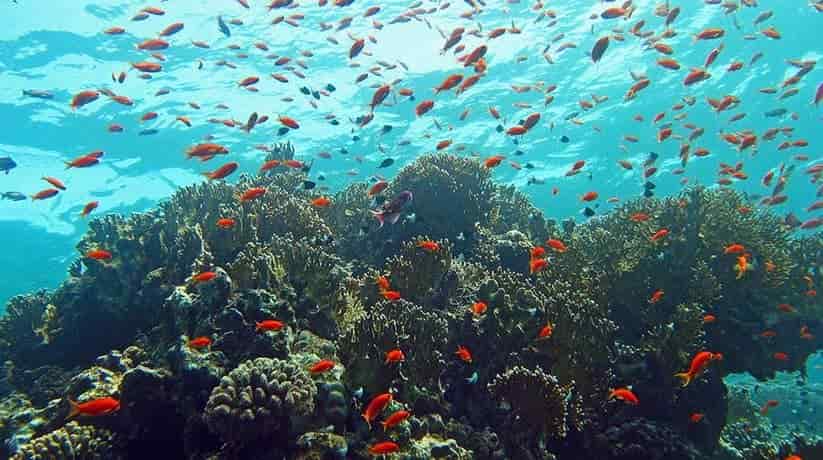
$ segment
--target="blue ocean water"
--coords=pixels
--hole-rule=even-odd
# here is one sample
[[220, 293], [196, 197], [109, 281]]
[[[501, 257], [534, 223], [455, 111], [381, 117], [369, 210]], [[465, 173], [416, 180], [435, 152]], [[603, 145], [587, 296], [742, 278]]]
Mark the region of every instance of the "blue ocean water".
[[[307, 2], [268, 12], [266, 1], [250, 0], [249, 10], [235, 0], [169, 0], [153, 4], [166, 12], [137, 22], [131, 18], [148, 4], [142, 1], [63, 1], [5, 0], [1, 7], [5, 21], [0, 33], [0, 115], [4, 123], [0, 156], [11, 156], [19, 166], [0, 177], [0, 192], [15, 191], [30, 195], [48, 186], [40, 176], [57, 176], [68, 189], [47, 201], [0, 201], [0, 233], [2, 237], [0, 303], [15, 294], [58, 285], [76, 252], [74, 247], [88, 222], [78, 216], [85, 202], [101, 202], [94, 214], [144, 212], [182, 186], [204, 180], [200, 174], [217, 166], [186, 159], [182, 152], [208, 135], [228, 147], [243, 172], [256, 172], [265, 154], [253, 146], [288, 140], [296, 145], [298, 159], [314, 162], [310, 175], [333, 191], [379, 174], [389, 178], [418, 155], [433, 152], [438, 141], [452, 140], [448, 151], [462, 155], [507, 156], [493, 174], [498, 181], [519, 186], [550, 218], [583, 220], [581, 195], [590, 190], [599, 192], [597, 214], [610, 210], [609, 196], [624, 200], [642, 194], [642, 162], [653, 152], [659, 153], [658, 172], [652, 177], [657, 197], [675, 193], [687, 182], [715, 186], [719, 162], [742, 163], [748, 180], [734, 180], [732, 187], [756, 195], [769, 195], [760, 178], [783, 164], [797, 167], [784, 192], [790, 199], [775, 210], [795, 213], [801, 222], [815, 216], [805, 210], [815, 199], [816, 187], [802, 171], [820, 161], [821, 110], [811, 103], [822, 74], [818, 66], [797, 82], [798, 94], [782, 100], [758, 89], [777, 86], [799, 70], [786, 60], [814, 61], [821, 56], [818, 31], [823, 15], [808, 2], [761, 1], [757, 8], [739, 4], [736, 11], [708, 2], [683, 2], [671, 28], [677, 35], [661, 40], [673, 48], [680, 71], [665, 70], [654, 62], [663, 56], [629, 31], [640, 19], [646, 21], [641, 31], [663, 32], [665, 18], [654, 13], [666, 3], [635, 0], [631, 19], [601, 19], [600, 14], [617, 2], [561, 0], [548, 3], [488, 1], [485, 7], [469, 2], [356, 2], [344, 7]], [[487, 43], [487, 71], [475, 86], [458, 96], [454, 90], [435, 95], [433, 89], [452, 73], [470, 74], [452, 51], [440, 52], [445, 39], [456, 27], [464, 27], [465, 52]], [[144, 60], [159, 62], [134, 46], [175, 22], [184, 22], [184, 30], [170, 37], [162, 72], [145, 81], [128, 63]], [[687, 122], [705, 129], [705, 134], [690, 145], [711, 150], [710, 156], [690, 159], [684, 175], [671, 174], [679, 165], [680, 140], [656, 141], [659, 126], [672, 121], [675, 136], [688, 136]], [[785, 125], [795, 128], [791, 139], [781, 136], [740, 153], [720, 138], [719, 132], [764, 131]], [[396, 95], [376, 109], [373, 122], [361, 129], [352, 120], [367, 113], [375, 84], [393, 83], [393, 89], [411, 88], [415, 100]], [[78, 91], [106, 88], [134, 100], [133, 106], [120, 105], [106, 97], [73, 111], [68, 103]], [[688, 87], [682, 85], [689, 68], [702, 66], [708, 53], [722, 42], [724, 46], [707, 81]], [[273, 119], [249, 133], [207, 121], [211, 118], [245, 121], [254, 110]], [[509, 128], [534, 111], [541, 114], [540, 122], [516, 143], [496, 127]], [[100, 166], [66, 170], [63, 163], [95, 149], [106, 151]], [[629, 72], [647, 75], [652, 83], [630, 102], [623, 97], [634, 82]], [[705, 99], [735, 95], [741, 102], [734, 108], [717, 114]], [[603, 58], [595, 64], [588, 54], [598, 37], [613, 36]], [[278, 137], [278, 114], [299, 120], [300, 128]], [[711, 26], [726, 30], [721, 40], [694, 41], [695, 34]], [[272, 54], [290, 57], [305, 79], [273, 63]], [[414, 106], [424, 99], [433, 99], [436, 107], [425, 116], [415, 117]], [[246, 90], [237, 82], [252, 75], [261, 77], [257, 93]], [[355, 38], [366, 39], [363, 53], [351, 60], [348, 52]], [[330, 84], [337, 90], [316, 100], [299, 89], [319, 90]], [[809, 147], [777, 150], [781, 141], [807, 139]], [[23, 90], [49, 90], [52, 99], [27, 97]], [[769, 26], [781, 31], [780, 40], [770, 39], [759, 32]], [[606, 100], [585, 111], [579, 101], [595, 97]], [[565, 176], [577, 160], [587, 161], [581, 174]], [[787, 108], [786, 116], [768, 119], [763, 113], [776, 108]], [[545, 87], [557, 85], [552, 103], [545, 106]], [[671, 107], [692, 96], [697, 102], [678, 111]], [[218, 29], [218, 15], [229, 24], [230, 38]], [[272, 19], [299, 14], [294, 26]], [[109, 35], [102, 31], [114, 26], [125, 27], [125, 34]], [[127, 71], [125, 83], [113, 83], [111, 74]], [[373, 17], [362, 17], [370, 5], [382, 8]], [[269, 75], [276, 72], [288, 76], [288, 83], [277, 82]], [[616, 164], [621, 158], [634, 163], [630, 172]], [[756, 26], [754, 20], [768, 10], [774, 15]], [[121, 134], [106, 131], [113, 122], [125, 127]], [[737, 73], [725, 70], [735, 60], [744, 64]], [[490, 29], [507, 28], [498, 38], [488, 38]], [[392, 167], [377, 169], [384, 158], [396, 159]], [[192, 128], [174, 120], [178, 115], [191, 118]], [[140, 122], [146, 112], [157, 112], [157, 119]], [[497, 107], [502, 119], [492, 119], [488, 107]], [[745, 119], [730, 123], [731, 116], [746, 112]], [[663, 111], [666, 118], [653, 125], [652, 118]], [[341, 124], [330, 125], [327, 114], [334, 114]], [[156, 135], [138, 135], [143, 129], [157, 129]], [[514, 92], [512, 85], [529, 87], [528, 92]], [[191, 41], [204, 41], [210, 48], [194, 47]], [[154, 96], [161, 87], [171, 90], [166, 96]], [[533, 167], [515, 170], [508, 161]], [[626, 142], [625, 135], [637, 136], [639, 143]], [[409, 21], [389, 23], [404, 13]], [[340, 20], [349, 17], [352, 25], [342, 28]], [[359, 84], [354, 81], [363, 72], [369, 76]], [[383, 125], [392, 125], [391, 132], [380, 134]], [[477, 10], [469, 20], [460, 15]]]

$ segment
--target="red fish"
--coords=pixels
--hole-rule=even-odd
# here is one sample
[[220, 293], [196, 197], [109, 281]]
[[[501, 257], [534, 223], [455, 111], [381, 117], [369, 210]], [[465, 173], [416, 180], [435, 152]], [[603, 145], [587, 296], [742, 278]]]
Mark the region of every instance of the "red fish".
[[384, 364], [396, 363], [405, 361], [405, 356], [401, 349], [392, 349], [386, 353], [386, 356]]
[[199, 158], [203, 161], [206, 161], [219, 154], [228, 154], [229, 150], [225, 147], [219, 144], [211, 143], [203, 143], [192, 146], [185, 151], [187, 159], [195, 157]]
[[370, 198], [371, 197], [380, 193], [388, 187], [388, 182], [382, 180], [377, 182], [369, 189], [369, 190], [367, 194]]
[[655, 304], [661, 301], [664, 295], [664, 291], [661, 289], [657, 289], [651, 296], [648, 300], [648, 303], [653, 304]]
[[282, 125], [283, 125], [291, 129], [297, 129], [300, 127], [297, 121], [289, 117], [285, 116], [279, 116], [278, 119]]
[[235, 219], [229, 218], [220, 218], [222, 219], [218, 219], [217, 224], [218, 227], [224, 229], [230, 229], [234, 227], [236, 223]]
[[598, 62], [602, 57], [608, 47], [609, 43], [609, 36], [604, 36], [597, 40], [592, 49], [591, 54], [591, 58], [594, 63]]
[[234, 162], [230, 162], [221, 166], [214, 171], [208, 172], [203, 173], [204, 176], [211, 180], [217, 180], [224, 179], [235, 171], [239, 167], [238, 163]]
[[53, 177], [47, 176], [45, 176], [41, 178], [56, 188], [65, 192], [66, 188], [62, 181]]
[[411, 413], [405, 410], [398, 410], [390, 415], [386, 420], [381, 423], [384, 429], [384, 432], [403, 422], [411, 416]]
[[417, 243], [417, 247], [421, 248], [428, 252], [436, 252], [440, 250], [440, 246], [437, 242], [429, 240], [425, 240]]
[[286, 325], [282, 322], [277, 320], [273, 320], [265, 320], [255, 323], [255, 332], [266, 331], [264, 332], [271, 331], [278, 331], [282, 329]]
[[56, 189], [51, 188], [45, 189], [38, 192], [31, 196], [31, 200], [42, 200], [50, 198], [56, 196], [60, 191]]
[[101, 249], [93, 249], [95, 250], [90, 250], [86, 253], [86, 257], [94, 260], [103, 261], [107, 261], [112, 259], [112, 255], [111, 252]]
[[581, 198], [581, 201], [590, 202], [596, 200], [599, 196], [600, 195], [596, 192], [594, 191], [590, 191], [583, 194]]
[[781, 352], [776, 352], [772, 355], [774, 359], [780, 361], [789, 361], [789, 356], [787, 353]]
[[216, 273], [212, 271], [205, 271], [207, 272], [202, 272], [193, 276], [192, 279], [195, 283], [207, 282], [212, 280], [217, 277]]
[[238, 199], [242, 202], [247, 202], [258, 198], [262, 196], [266, 193], [267, 189], [264, 187], [252, 187], [243, 192]]
[[631, 405], [639, 405], [639, 399], [630, 389], [626, 388], [612, 389], [609, 394], [608, 399], [618, 399], [623, 401]]
[[190, 340], [188, 343], [188, 347], [195, 349], [200, 349], [209, 347], [212, 343], [211, 338], [207, 336], [202, 336]]
[[78, 403], [69, 399], [70, 409], [67, 419], [69, 419], [79, 415], [96, 417], [106, 415], [119, 410], [120, 408], [120, 403], [118, 400], [111, 397], [103, 397], [82, 403]]
[[327, 207], [331, 204], [331, 200], [326, 197], [322, 196], [312, 200], [311, 203], [314, 207], [322, 208]]
[[88, 90], [82, 91], [74, 95], [69, 106], [74, 110], [94, 101], [98, 99], [100, 95], [99, 91]]
[[695, 355], [691, 362], [690, 367], [686, 372], [674, 374], [675, 377], [682, 379], [682, 386], [687, 386], [693, 380], [699, 376], [708, 366], [712, 362], [718, 360], [722, 360], [722, 354], [705, 351], [701, 351]]
[[538, 273], [544, 269], [548, 266], [548, 261], [545, 259], [532, 259], [529, 264], [530, 274]]
[[698, 423], [703, 420], [703, 419], [705, 415], [702, 413], [692, 413], [690, 417], [690, 422], [693, 423]]
[[371, 427], [371, 423], [388, 405], [393, 399], [392, 393], [384, 393], [376, 396], [370, 401], [362, 415], [369, 427]]
[[310, 374], [319, 374], [327, 372], [335, 367], [335, 362], [331, 360], [326, 359], [322, 359], [311, 366], [309, 370]]
[[415, 108], [415, 112], [418, 117], [423, 115], [432, 109], [434, 105], [434, 101], [430, 100], [424, 100], [419, 103]]
[[536, 340], [540, 341], [541, 340], [545, 340], [551, 337], [553, 333], [553, 326], [549, 323], [548, 323], [542, 327], [538, 333]]
[[394, 302], [402, 298], [400, 293], [401, 292], [397, 291], [388, 290], [381, 293], [384, 299]]
[[560, 240], [554, 239], [550, 239], [546, 241], [546, 245], [550, 247], [556, 251], [557, 252], [561, 253], [566, 252], [567, 248], [565, 244]]
[[458, 358], [467, 363], [472, 363], [472, 357], [471, 353], [468, 348], [467, 348], [463, 346], [458, 346], [457, 350], [455, 353], [458, 357]]
[[470, 309], [473, 315], [478, 317], [483, 315], [487, 310], [487, 305], [486, 303], [481, 301], [476, 301], [478, 302], [473, 303]]
[[81, 212], [81, 217], [85, 217], [87, 216], [95, 209], [99, 206], [99, 202], [97, 201], [93, 201], [88, 203], [83, 207], [83, 208]]
[[435, 94], [439, 94], [439, 92], [449, 90], [453, 88], [459, 84], [463, 79], [463, 74], [452, 74], [445, 79], [442, 83], [435, 88]]
[[653, 234], [650, 238], [651, 241], [654, 242], [658, 241], [664, 238], [669, 234], [669, 230], [664, 228], [659, 230]]
[[400, 448], [399, 445], [394, 442], [390, 441], [384, 441], [372, 445], [368, 448], [370, 453], [374, 455], [385, 455], [393, 453], [399, 452]]

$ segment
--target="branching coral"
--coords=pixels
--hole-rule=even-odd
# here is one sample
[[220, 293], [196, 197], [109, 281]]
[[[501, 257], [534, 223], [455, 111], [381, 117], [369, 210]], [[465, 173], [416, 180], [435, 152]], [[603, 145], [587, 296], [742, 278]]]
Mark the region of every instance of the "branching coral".
[[218, 434], [226, 443], [239, 444], [255, 441], [267, 436], [272, 436], [280, 430], [289, 430], [289, 417], [310, 415], [314, 409], [314, 399], [318, 389], [307, 372], [291, 362], [278, 359], [258, 358], [243, 363], [221, 379], [220, 384], [214, 388], [206, 406], [205, 413], [206, 420], [211, 430]]

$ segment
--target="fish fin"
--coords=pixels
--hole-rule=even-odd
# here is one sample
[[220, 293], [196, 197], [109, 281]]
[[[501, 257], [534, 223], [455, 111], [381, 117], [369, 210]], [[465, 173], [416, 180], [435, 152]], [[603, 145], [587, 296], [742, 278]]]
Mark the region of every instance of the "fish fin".
[[692, 379], [692, 377], [690, 373], [686, 372], [684, 373], [678, 373], [673, 375], [676, 377], [682, 379], [682, 383], [681, 386], [684, 387], [688, 386]]
[[383, 213], [374, 211], [371, 211], [374, 217], [378, 220], [379, 224], [379, 228], [382, 228], [384, 224], [385, 217], [384, 217]]
[[386, 220], [387, 220], [389, 224], [393, 224], [392, 225], [397, 223], [399, 219], [401, 214], [399, 213], [391, 213]]
[[388, 425], [386, 421], [381, 421], [383, 422], [380, 422], [383, 427], [384, 432], [388, 431], [387, 430], [387, 425]]
[[80, 413], [79, 406], [79, 404], [71, 399], [68, 399], [70, 406], [69, 414], [67, 415], [66, 420], [68, 420], [74, 417]]
[[261, 330], [261, 326], [259, 322], [255, 322], [255, 332], [259, 332]]

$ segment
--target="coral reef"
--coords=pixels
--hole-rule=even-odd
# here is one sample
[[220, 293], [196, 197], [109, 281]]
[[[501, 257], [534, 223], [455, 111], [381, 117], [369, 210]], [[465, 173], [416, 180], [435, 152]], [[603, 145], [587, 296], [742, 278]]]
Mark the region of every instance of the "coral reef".
[[[505, 459], [761, 459], [796, 451], [818, 453], [819, 441], [798, 428], [795, 442], [775, 442], [769, 420], [791, 427], [782, 407], [766, 418], [751, 401], [765, 396], [741, 393], [722, 379], [732, 372], [747, 372], [764, 382], [784, 371], [804, 380], [807, 358], [821, 348], [821, 308], [816, 292], [822, 281], [823, 241], [819, 233], [796, 239], [778, 216], [761, 209], [750, 211], [744, 196], [727, 190], [687, 189], [674, 198], [634, 200], [582, 224], [550, 222], [517, 189], [495, 184], [488, 169], [473, 159], [429, 154], [408, 165], [377, 194], [362, 182], [337, 193], [327, 207], [312, 206], [306, 174], [311, 165], [279, 166], [231, 184], [215, 180], [181, 189], [157, 210], [128, 217], [108, 216], [93, 220], [77, 248], [81, 255], [60, 287], [12, 299], [0, 321], [0, 433], [12, 458], [148, 458], [156, 451], [186, 459], [257, 458], [339, 459], [373, 457], [368, 448], [382, 441], [395, 442], [402, 458]], [[86, 404], [100, 398], [117, 398], [119, 411], [65, 421], [70, 399]], [[396, 223], [378, 224], [371, 212], [405, 190], [414, 194]], [[675, 378], [701, 350], [723, 354], [684, 388]], [[289, 143], [269, 147], [268, 160], [291, 160], [296, 152]], [[392, 399], [365, 423], [362, 416], [375, 396], [390, 393]], [[638, 404], [608, 398], [612, 388], [632, 389]], [[263, 196], [241, 203], [237, 198], [251, 187], [266, 188]], [[98, 261], [84, 256], [92, 248], [111, 251], [112, 260]], [[536, 270], [529, 265], [540, 245], [546, 265]], [[783, 441], [790, 439], [789, 428], [778, 430]], [[235, 225], [216, 225], [224, 217]]]

